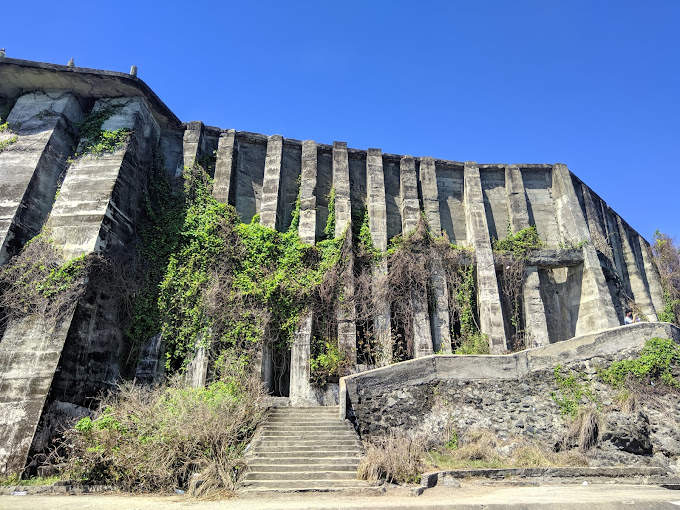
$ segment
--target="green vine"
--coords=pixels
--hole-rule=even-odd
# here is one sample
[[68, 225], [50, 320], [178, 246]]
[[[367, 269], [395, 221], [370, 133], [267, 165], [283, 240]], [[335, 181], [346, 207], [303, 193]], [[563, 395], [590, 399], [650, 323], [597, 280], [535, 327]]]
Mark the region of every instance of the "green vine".
[[562, 374], [562, 366], [558, 365], [553, 369], [554, 381], [559, 389], [551, 394], [552, 399], [557, 403], [563, 416], [568, 415], [574, 418], [577, 416], [583, 401], [587, 400], [599, 407], [599, 400], [587, 381], [579, 382], [572, 371], [566, 376]]
[[324, 232], [327, 238], [331, 239], [335, 237], [336, 213], [336, 192], [334, 187], [332, 187], [329, 193], [328, 198], [328, 216], [324, 230]]
[[99, 156], [105, 153], [112, 152], [127, 144], [130, 138], [131, 133], [130, 129], [124, 128], [116, 130], [101, 130], [101, 126], [121, 108], [118, 106], [107, 106], [99, 110], [91, 112], [79, 125], [82, 148], [81, 152], [75, 154], [75, 158], [90, 154], [95, 156]]
[[513, 234], [511, 228], [510, 224], [507, 225], [507, 236], [504, 240], [494, 239], [493, 244], [494, 250], [510, 252], [515, 257], [519, 259], [527, 259], [529, 255], [533, 250], [540, 249], [544, 244], [540, 239], [537, 230], [535, 226], [531, 226], [523, 229]]

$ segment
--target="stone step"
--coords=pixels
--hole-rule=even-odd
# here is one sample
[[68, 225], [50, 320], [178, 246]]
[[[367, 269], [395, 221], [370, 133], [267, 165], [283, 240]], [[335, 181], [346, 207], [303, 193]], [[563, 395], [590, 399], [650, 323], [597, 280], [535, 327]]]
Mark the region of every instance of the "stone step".
[[325, 462], [314, 463], [310, 462], [298, 463], [289, 463], [283, 464], [268, 462], [257, 463], [253, 462], [248, 462], [248, 468], [253, 472], [274, 472], [279, 473], [295, 471], [296, 472], [314, 470], [315, 472], [334, 471], [346, 471], [356, 473], [359, 463], [359, 459], [353, 462], [346, 459], [341, 459], [338, 461], [329, 461], [329, 459], [320, 459]]
[[352, 433], [356, 433], [350, 425], [340, 422], [324, 424], [297, 424], [275, 423], [270, 422], [262, 426], [262, 430], [274, 430], [278, 431], [280, 430], [284, 431], [286, 430], [303, 432], [310, 431], [326, 432], [345, 431]]
[[285, 447], [275, 447], [273, 448], [258, 448], [248, 452], [245, 458], [252, 459], [269, 458], [274, 459], [282, 458], [291, 459], [311, 459], [331, 457], [360, 457], [363, 451], [359, 448], [339, 449], [297, 448], [292, 450]]
[[255, 480], [247, 482], [240, 483], [245, 491], [270, 492], [316, 491], [335, 491], [367, 488], [372, 487], [368, 482], [361, 480], [338, 480], [334, 481], [290, 480], [274, 481], [268, 480]]
[[356, 438], [356, 432], [345, 429], [338, 429], [334, 431], [322, 430], [317, 431], [311, 430], [270, 429], [262, 428], [260, 437], [285, 437], [305, 439], [321, 439], [332, 438], [343, 439]]
[[278, 472], [266, 472], [252, 471], [246, 472], [243, 478], [244, 483], [253, 480], [264, 481], [269, 480], [273, 481], [294, 480], [300, 481], [303, 480], [320, 481], [324, 480], [328, 481], [341, 480], [357, 480], [357, 475], [356, 470], [331, 471], [300, 471]]
[[312, 439], [301, 439], [297, 437], [283, 436], [269, 437], [261, 437], [257, 443], [256, 448], [267, 448], [275, 446], [282, 447], [287, 447], [297, 449], [304, 447], [320, 448], [341, 447], [362, 447], [358, 439], [330, 439], [326, 440]]

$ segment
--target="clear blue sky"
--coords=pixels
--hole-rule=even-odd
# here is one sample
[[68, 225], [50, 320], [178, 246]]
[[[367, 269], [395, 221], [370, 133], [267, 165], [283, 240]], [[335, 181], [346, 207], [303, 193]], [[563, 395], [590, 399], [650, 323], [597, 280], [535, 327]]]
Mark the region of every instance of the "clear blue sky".
[[657, 228], [680, 239], [680, 1], [527, 1], [523, 0], [440, 2], [361, 1], [349, 2], [308, 1], [118, 2], [4, 2], [0, 43], [11, 57], [64, 64], [73, 56], [77, 66], [128, 72], [131, 64], [139, 66], [139, 75], [183, 121], [201, 120], [210, 125], [328, 143], [339, 140], [359, 149], [378, 146], [385, 152], [485, 163], [565, 163], [649, 241]]

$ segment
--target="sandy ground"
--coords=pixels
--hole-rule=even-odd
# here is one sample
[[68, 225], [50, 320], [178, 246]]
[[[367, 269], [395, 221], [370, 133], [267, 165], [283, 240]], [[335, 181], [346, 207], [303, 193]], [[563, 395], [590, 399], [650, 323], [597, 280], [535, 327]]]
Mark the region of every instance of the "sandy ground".
[[125, 495], [117, 494], [0, 496], [0, 510], [63, 510], [67, 509], [90, 510], [103, 510], [198, 509], [202, 510], [225, 509], [254, 510], [285, 509], [393, 509], [397, 508], [424, 509], [508, 508], [517, 509], [531, 508], [552, 509], [609, 509], [624, 510], [630, 508], [659, 509], [680, 509], [680, 491], [674, 491], [655, 486], [623, 485], [598, 485], [578, 486], [560, 485], [533, 487], [523, 487], [496, 485], [489, 486], [463, 484], [462, 488], [435, 487], [426, 491], [420, 496], [412, 496], [408, 490], [392, 489], [382, 493], [371, 492], [347, 494], [339, 493], [294, 493], [238, 496], [225, 500], [213, 501], [197, 500], [182, 495], [168, 496]]

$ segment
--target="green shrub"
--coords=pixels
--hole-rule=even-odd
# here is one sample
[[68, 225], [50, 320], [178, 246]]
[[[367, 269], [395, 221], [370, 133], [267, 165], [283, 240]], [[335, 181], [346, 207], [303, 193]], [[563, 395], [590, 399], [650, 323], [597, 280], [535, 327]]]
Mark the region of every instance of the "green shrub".
[[[116, 392], [104, 397], [97, 412], [91, 417], [83, 417], [66, 433], [65, 440], [69, 454], [65, 461], [65, 476], [93, 483], [109, 484], [124, 490], [147, 491], [170, 491], [175, 488], [204, 493], [216, 490], [233, 490], [239, 475], [246, 468], [242, 453], [264, 413], [264, 394], [258, 378], [244, 360], [232, 359], [223, 369], [225, 376], [203, 388], [187, 387], [179, 380], [166, 386], [149, 389], [125, 383]], [[202, 480], [201, 486], [190, 486], [191, 479]]]
[[645, 381], [652, 385], [661, 384], [676, 389], [680, 389], [680, 383], [672, 373], [680, 361], [680, 347], [671, 339], [652, 338], [646, 342], [638, 357], [634, 359], [624, 360], [613, 362], [608, 369], [601, 372], [600, 376], [603, 381], [617, 388], [622, 388], [629, 377], [633, 377], [640, 381]]

